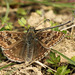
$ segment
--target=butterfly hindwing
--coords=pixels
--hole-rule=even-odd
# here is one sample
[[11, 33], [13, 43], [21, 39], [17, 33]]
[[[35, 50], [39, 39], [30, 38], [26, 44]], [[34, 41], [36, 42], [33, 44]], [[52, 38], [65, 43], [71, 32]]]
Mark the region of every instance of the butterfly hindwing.
[[49, 54], [50, 50], [51, 49], [48, 49], [44, 48], [40, 42], [38, 41], [40, 40], [35, 40], [34, 43], [34, 51], [33, 56], [33, 60], [40, 60], [46, 56], [48, 52]]
[[11, 49], [6, 49], [2, 50], [3, 54], [10, 60], [16, 62], [24, 62], [24, 59], [26, 56], [25, 50], [24, 53], [21, 54], [23, 47], [24, 42], [22, 40], [21, 42], [17, 44], [17, 45], [12, 47]]

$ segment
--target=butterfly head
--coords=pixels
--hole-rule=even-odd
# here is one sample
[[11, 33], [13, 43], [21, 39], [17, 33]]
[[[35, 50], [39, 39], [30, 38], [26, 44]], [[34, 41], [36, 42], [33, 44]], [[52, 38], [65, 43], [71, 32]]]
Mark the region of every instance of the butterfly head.
[[30, 27], [27, 32], [30, 33], [31, 33], [35, 32], [35, 28], [34, 27]]
[[36, 31], [35, 33], [35, 28], [34, 27], [30, 27], [27, 32], [27, 35], [26, 36], [28, 40], [31, 39], [29, 40], [34, 39], [35, 35]]

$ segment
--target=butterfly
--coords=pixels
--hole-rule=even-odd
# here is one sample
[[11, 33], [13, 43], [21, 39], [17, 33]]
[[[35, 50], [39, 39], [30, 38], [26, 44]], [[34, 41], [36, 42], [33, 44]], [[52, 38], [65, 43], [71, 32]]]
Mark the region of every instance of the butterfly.
[[28, 63], [35, 60], [40, 60], [46, 56], [50, 51], [50, 48], [60, 41], [63, 37], [64, 35], [64, 33], [56, 31], [50, 31], [52, 30], [48, 31], [40, 31], [39, 33], [39, 30], [35, 30], [35, 29], [34, 27], [30, 27], [26, 33], [22, 32], [7, 31], [0, 31], [0, 46], [4, 55], [10, 60], [12, 61], [21, 63], [22, 62], [28, 62]]

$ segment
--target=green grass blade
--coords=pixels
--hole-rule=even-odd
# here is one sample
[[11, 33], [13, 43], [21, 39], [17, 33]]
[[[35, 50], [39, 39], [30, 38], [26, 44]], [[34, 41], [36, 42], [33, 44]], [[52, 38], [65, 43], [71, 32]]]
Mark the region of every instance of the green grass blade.
[[4, 25], [4, 24], [7, 20], [9, 12], [9, 2], [6, 0], [5, 0], [7, 8], [6, 12], [2, 25]]
[[70, 62], [68, 63], [75, 65], [75, 61], [72, 60], [66, 56], [56, 50], [52, 49], [51, 50], [57, 53], [63, 57], [67, 60]]
[[25, 1], [29, 1], [37, 3], [45, 4], [46, 5], [50, 5], [56, 7], [66, 7], [71, 8], [75, 8], [74, 4], [73, 6], [74, 3], [56, 3], [47, 1], [43, 1], [31, 0], [23, 0]]
[[8, 67], [9, 66], [14, 65], [16, 63], [11, 63], [9, 64], [4, 66], [0, 68], [0, 70], [1, 70]]

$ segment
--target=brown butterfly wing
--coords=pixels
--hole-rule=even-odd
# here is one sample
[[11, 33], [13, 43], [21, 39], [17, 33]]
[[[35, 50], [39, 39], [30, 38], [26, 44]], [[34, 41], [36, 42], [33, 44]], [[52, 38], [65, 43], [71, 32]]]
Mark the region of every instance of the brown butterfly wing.
[[25, 62], [24, 57], [25, 59], [26, 55], [25, 50], [23, 54], [22, 51], [22, 50], [24, 43], [23, 41], [19, 43], [15, 46], [14, 46], [10, 49], [6, 49], [2, 50], [3, 54], [10, 60], [16, 62]]
[[64, 36], [65, 35], [61, 32], [52, 31], [49, 31], [45, 32], [40, 32], [36, 34], [37, 39], [38, 37], [38, 42], [35, 42], [34, 46], [35, 45], [34, 53], [33, 57], [35, 57], [32, 59], [39, 59], [39, 60], [43, 58], [50, 52], [50, 48], [56, 44], [60, 41], [61, 41]]
[[53, 46], [63, 39], [64, 35], [64, 33], [56, 31], [44, 31], [46, 32], [41, 32], [36, 34], [36, 35], [38, 39], [45, 47], [49, 48]]
[[24, 39], [22, 39], [25, 35], [24, 36], [25, 33], [16, 32], [10, 31], [1, 31], [0, 34], [0, 46], [6, 49], [10, 48], [10, 47], [14, 46], [17, 41], [20, 42], [22, 40]]
[[39, 40], [35, 40], [34, 43], [34, 51], [33, 56], [33, 60], [41, 60], [44, 56], [48, 55], [47, 54], [50, 50], [43, 47], [41, 43], [40, 44]]
[[[25, 36], [25, 33], [23, 33], [21, 32], [20, 34], [19, 32], [3, 31], [0, 32], [0, 45], [5, 56], [9, 59], [13, 61], [16, 61], [16, 62], [23, 62], [24, 61], [24, 58], [26, 54], [25, 53], [22, 53], [23, 47], [25, 43], [24, 42], [23, 40]], [[20, 54], [21, 52], [22, 54]], [[23, 54], [23, 55], [22, 55]]]

